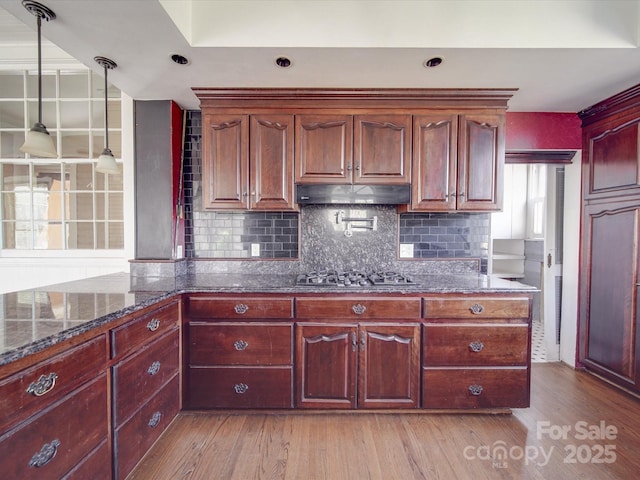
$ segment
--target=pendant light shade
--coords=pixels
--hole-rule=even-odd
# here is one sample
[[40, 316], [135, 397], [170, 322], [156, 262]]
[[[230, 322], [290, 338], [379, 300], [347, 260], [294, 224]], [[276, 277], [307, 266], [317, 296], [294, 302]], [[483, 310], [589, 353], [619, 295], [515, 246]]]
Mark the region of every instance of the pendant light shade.
[[56, 158], [58, 156], [54, 142], [42, 121], [42, 85], [41, 62], [41, 27], [42, 19], [48, 21], [56, 18], [55, 13], [45, 6], [37, 2], [29, 0], [23, 0], [22, 5], [37, 18], [38, 50], [38, 120], [27, 134], [25, 142], [18, 150], [36, 157]]
[[116, 68], [117, 64], [108, 58], [98, 56], [93, 59], [104, 68], [104, 84], [105, 106], [105, 146], [101, 154], [98, 159], [96, 167], [96, 171], [100, 173], [111, 174], [116, 174], [120, 172], [114, 156], [109, 148], [108, 127], [108, 87], [107, 76], [108, 70]]

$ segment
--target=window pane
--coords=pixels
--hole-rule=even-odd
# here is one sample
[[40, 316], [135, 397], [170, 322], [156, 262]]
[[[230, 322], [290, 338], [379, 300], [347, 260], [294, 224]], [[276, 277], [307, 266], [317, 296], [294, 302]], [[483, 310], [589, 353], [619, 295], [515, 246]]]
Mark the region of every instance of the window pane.
[[124, 227], [122, 222], [96, 222], [96, 229], [97, 227], [96, 236], [97, 248], [106, 249], [120, 249], [124, 248], [123, 240], [124, 236]]
[[93, 223], [89, 222], [69, 222], [68, 227], [67, 236], [68, 248], [87, 249], [94, 249], [94, 230]]
[[[109, 128], [121, 129], [121, 104], [120, 100], [115, 101], [111, 99], [108, 103], [109, 124]], [[93, 100], [92, 103], [92, 128], [100, 128], [104, 129], [104, 101]]]
[[19, 128], [23, 129], [25, 127], [24, 116], [24, 103], [21, 99], [20, 101], [6, 101], [0, 102], [0, 128]]
[[6, 193], [6, 192], [2, 194], [2, 215], [3, 220], [16, 220], [16, 193]]
[[[42, 101], [42, 123], [46, 126], [51, 134], [51, 130], [57, 128], [56, 109], [56, 103], [53, 101]], [[37, 101], [28, 101], [28, 125], [30, 129], [38, 120], [38, 102]]]
[[25, 154], [19, 151], [20, 146], [24, 143], [25, 137], [24, 131], [14, 132], [8, 132], [0, 132], [0, 158], [24, 158]]
[[83, 101], [65, 101], [60, 103], [60, 124], [61, 128], [88, 128], [89, 124], [88, 120], [89, 112], [89, 106], [87, 102]]
[[93, 220], [93, 193], [68, 193], [69, 213], [69, 218], [73, 220]]
[[61, 134], [61, 140], [62, 144], [61, 155], [62, 158], [87, 158], [89, 150], [89, 136], [87, 131], [63, 131]]
[[38, 249], [58, 249], [62, 248], [61, 224], [59, 223], [42, 222], [36, 221], [34, 224], [34, 229], [35, 233], [34, 238], [34, 244], [33, 248]]
[[[54, 72], [42, 72], [42, 99], [56, 99], [56, 76]], [[38, 78], [37, 71], [29, 72], [27, 76], [27, 98], [36, 99], [38, 98]]]
[[76, 72], [72, 73], [60, 74], [60, 98], [88, 98], [88, 72]]
[[2, 168], [2, 181], [1, 190], [6, 191], [12, 191], [17, 187], [22, 186], [28, 189], [29, 185], [29, 165], [8, 164], [4, 164]]
[[30, 222], [15, 222], [14, 225], [15, 225], [14, 238], [14, 249], [32, 249], [33, 247], [31, 224]]
[[93, 188], [93, 168], [92, 164], [66, 164], [64, 167], [66, 177], [69, 179], [68, 188], [71, 191], [91, 191]]
[[2, 238], [2, 247], [8, 249], [16, 249], [15, 235], [16, 227], [15, 222], [2, 222], [3, 237]]
[[0, 90], [3, 98], [11, 98], [24, 99], [24, 89], [23, 72], [6, 72], [1, 74], [0, 75]]

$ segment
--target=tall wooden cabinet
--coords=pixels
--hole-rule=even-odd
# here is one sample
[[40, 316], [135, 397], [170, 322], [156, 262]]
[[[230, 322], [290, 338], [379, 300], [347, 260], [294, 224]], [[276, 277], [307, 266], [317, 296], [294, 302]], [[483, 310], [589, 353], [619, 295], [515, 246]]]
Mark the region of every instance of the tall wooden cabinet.
[[638, 322], [638, 300], [640, 281], [639, 263], [640, 203], [640, 84], [579, 113], [583, 123], [583, 201], [580, 286], [580, 330], [579, 361], [585, 366], [624, 388], [640, 393], [640, 326]]

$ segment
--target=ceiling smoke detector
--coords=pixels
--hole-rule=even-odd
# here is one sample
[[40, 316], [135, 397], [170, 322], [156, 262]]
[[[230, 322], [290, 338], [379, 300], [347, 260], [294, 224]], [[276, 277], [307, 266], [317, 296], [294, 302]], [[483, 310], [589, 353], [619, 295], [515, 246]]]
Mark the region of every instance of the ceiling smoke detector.
[[276, 57], [275, 63], [278, 67], [283, 68], [289, 68], [292, 64], [291, 60], [286, 57], [282, 56], [277, 58]]
[[179, 65], [186, 65], [190, 62], [187, 58], [182, 55], [178, 54], [172, 54], [170, 57], [173, 62]]
[[442, 64], [443, 62], [443, 58], [438, 56], [427, 59], [423, 62], [423, 66], [426, 68], [433, 68], [438, 66]]

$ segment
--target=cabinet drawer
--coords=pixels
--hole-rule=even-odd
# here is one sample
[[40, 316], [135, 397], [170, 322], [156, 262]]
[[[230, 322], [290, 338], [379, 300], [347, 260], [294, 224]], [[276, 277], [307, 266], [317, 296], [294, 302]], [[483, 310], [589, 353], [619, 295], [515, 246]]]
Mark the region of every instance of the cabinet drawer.
[[88, 479], [95, 480], [112, 480], [112, 458], [109, 443], [106, 438], [100, 445], [85, 458], [70, 472], [64, 478], [64, 480], [84, 480]]
[[208, 368], [190, 368], [189, 373], [189, 402], [191, 408], [292, 408], [292, 367], [245, 368], [235, 367], [210, 367]]
[[68, 394], [88, 379], [94, 377], [105, 368], [107, 351], [106, 339], [104, 334], [68, 350], [28, 369], [11, 376], [0, 382], [0, 432], [5, 431], [37, 412], [41, 411]]
[[168, 330], [177, 325], [179, 319], [179, 315], [178, 302], [145, 314], [111, 331], [112, 351], [112, 358], [124, 356], [146, 342], [159, 337]]
[[292, 318], [293, 309], [292, 311], [293, 298], [250, 297], [190, 297], [188, 303], [188, 313], [190, 318], [207, 319], [260, 319], [283, 318]]
[[37, 416], [20, 428], [1, 437], [0, 442], [0, 457], [2, 461], [2, 478], [23, 480], [49, 478], [60, 478], [74, 467], [102, 441], [107, 437], [107, 388], [106, 375], [103, 373], [84, 387], [64, 399], [51, 409]]
[[421, 318], [421, 302], [419, 298], [382, 298], [360, 297], [353, 297], [349, 298], [296, 298], [296, 317], [303, 319], [334, 318], [359, 320], [376, 318], [393, 319], [410, 319]]
[[424, 366], [501, 365], [528, 365], [529, 347], [529, 324], [505, 324], [498, 326], [492, 326], [488, 324], [476, 325], [426, 324], [424, 328], [423, 343], [423, 362]]
[[460, 318], [471, 318], [475, 319], [490, 318], [529, 318], [529, 297], [494, 297], [472, 296], [460, 296], [458, 297], [437, 297], [424, 299], [425, 314], [425, 318], [443, 318], [447, 319]]
[[116, 427], [120, 425], [134, 413], [138, 408], [152, 397], [157, 391], [162, 386], [178, 372], [179, 364], [179, 339], [178, 328], [174, 329], [138, 353], [115, 366], [113, 370], [115, 403], [114, 420]]
[[189, 327], [190, 341], [189, 353], [191, 365], [211, 366], [216, 365], [288, 365], [292, 363], [293, 349], [293, 324], [289, 323], [274, 324], [254, 323], [239, 324], [235, 323], [197, 324], [192, 323]]
[[124, 479], [130, 472], [176, 416], [179, 410], [179, 400], [180, 396], [178, 375], [156, 394], [128, 421], [116, 430], [114, 444], [116, 463], [116, 479]]
[[451, 368], [434, 369], [428, 368], [423, 369], [423, 408], [522, 408], [529, 406], [529, 390], [528, 369], [522, 368]]

